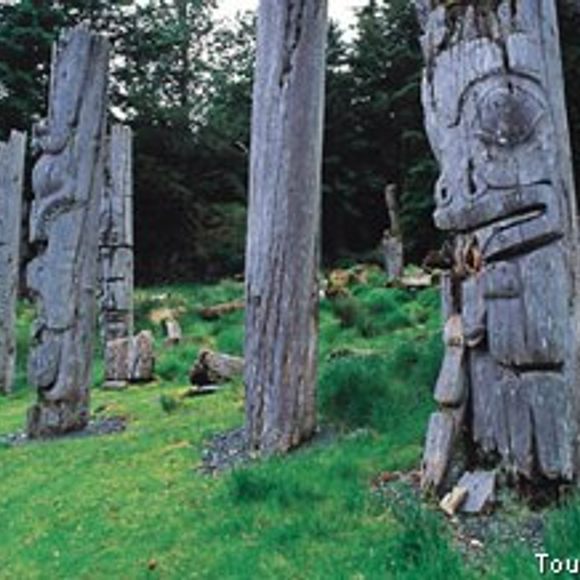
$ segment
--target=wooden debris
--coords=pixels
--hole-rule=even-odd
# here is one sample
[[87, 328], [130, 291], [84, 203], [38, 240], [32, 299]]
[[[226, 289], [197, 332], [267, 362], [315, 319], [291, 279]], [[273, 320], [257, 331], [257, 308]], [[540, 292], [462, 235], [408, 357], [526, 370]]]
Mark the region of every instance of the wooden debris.
[[181, 398], [190, 398], [209, 395], [214, 394], [218, 392], [224, 388], [220, 385], [205, 385], [203, 386], [197, 386], [189, 388], [181, 394]]
[[461, 317], [458, 315], [454, 315], [449, 318], [446, 324], [444, 332], [444, 339], [446, 344], [443, 362], [438, 378], [435, 389], [435, 399], [441, 406], [456, 406], [460, 405], [466, 395], [467, 387], [467, 378], [465, 366], [465, 350], [462, 327]]
[[450, 517], [454, 516], [457, 511], [465, 501], [468, 495], [468, 491], [465, 487], [455, 486], [451, 492], [447, 493], [441, 501], [439, 506], [443, 512]]
[[433, 274], [429, 273], [419, 273], [411, 275], [404, 276], [399, 280], [400, 285], [404, 288], [413, 289], [422, 289], [427, 288], [433, 286], [434, 282]]
[[435, 389], [435, 399], [441, 406], [456, 406], [460, 404], [466, 395], [467, 388], [466, 383], [466, 372], [464, 364], [464, 347], [447, 347], [445, 353], [443, 363], [437, 381]]
[[350, 358], [367, 357], [378, 356], [384, 353], [373, 349], [363, 349], [351, 347], [343, 347], [334, 349], [329, 353], [327, 359], [332, 360], [343, 358]]
[[428, 428], [427, 435], [422, 464], [422, 471], [421, 486], [423, 490], [427, 492], [432, 491], [438, 492], [446, 476], [453, 449], [453, 444], [455, 436], [455, 422], [451, 413], [443, 412], [436, 412], [431, 415]]
[[167, 336], [165, 340], [165, 346], [172, 346], [176, 345], [180, 343], [182, 339], [182, 330], [177, 320], [173, 319], [166, 319], [164, 322]]
[[495, 500], [496, 475], [495, 471], [483, 471], [480, 470], [472, 472], [465, 472], [457, 484], [457, 488], [465, 489], [467, 493], [467, 497], [460, 507], [462, 512], [466, 513], [477, 514], [482, 513], [490, 508]]
[[215, 352], [210, 350], [204, 349], [199, 354], [198, 359], [190, 371], [190, 383], [201, 386], [218, 384], [229, 381], [237, 377], [242, 375], [244, 368], [244, 359], [239, 357], [229, 355]]
[[105, 368], [106, 388], [111, 389], [124, 382], [135, 383], [149, 382], [153, 380], [155, 359], [154, 354], [154, 340], [151, 331], [143, 331], [134, 337], [115, 339], [107, 343], [105, 350]]
[[245, 309], [245, 304], [243, 300], [235, 300], [228, 302], [200, 309], [199, 312], [200, 317], [206, 320], [213, 320], [218, 319], [233, 312]]
[[106, 380], [103, 384], [101, 388], [108, 391], [118, 391], [127, 389], [129, 386], [129, 382], [126, 380]]
[[[175, 319], [176, 320], [183, 314], [187, 311], [184, 307], [176, 307], [172, 308], [168, 307], [159, 307], [161, 308], [156, 308], [150, 311], [148, 317], [151, 322], [156, 325], [161, 325], [167, 320]], [[171, 296], [167, 294], [156, 297], [160, 300], [168, 300]]]

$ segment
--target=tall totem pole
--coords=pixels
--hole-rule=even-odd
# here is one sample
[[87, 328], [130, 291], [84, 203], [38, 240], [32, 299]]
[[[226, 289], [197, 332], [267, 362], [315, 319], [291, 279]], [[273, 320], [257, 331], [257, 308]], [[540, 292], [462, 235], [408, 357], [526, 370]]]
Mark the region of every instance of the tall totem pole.
[[435, 225], [455, 236], [453, 267], [443, 280], [446, 354], [434, 394], [440, 408], [430, 419], [423, 469], [423, 487], [439, 490], [444, 484], [451, 457], [460, 439], [468, 443], [468, 463], [501, 465], [519, 477], [573, 481], [578, 475], [577, 445], [579, 400], [576, 208], [565, 107], [555, 0], [465, 0], [460, 2], [415, 0], [423, 31], [422, 44], [425, 60], [422, 94], [427, 132], [442, 172], [436, 185]]
[[89, 420], [89, 389], [96, 307], [99, 223], [104, 171], [107, 77], [109, 45], [107, 40], [89, 31], [85, 25], [63, 32], [53, 54], [48, 118], [34, 127], [34, 140], [40, 155], [33, 171], [32, 181], [35, 197], [31, 213], [30, 236], [38, 251], [28, 270], [28, 285], [36, 299], [38, 315], [33, 328], [32, 345], [29, 362], [29, 380], [37, 391], [38, 401], [28, 412], [28, 436], [33, 437], [55, 435], [84, 428]]
[[285, 452], [313, 436], [316, 425], [315, 392], [318, 325], [317, 248], [321, 199], [321, 171], [323, 124], [325, 53], [327, 29], [327, 0], [283, 0], [276, 2], [261, 0], [258, 13], [257, 58], [254, 86], [246, 274], [245, 372], [246, 398], [246, 430], [250, 447], [264, 453]]
[[16, 342], [15, 329], [20, 260], [21, 231], [26, 135], [13, 130], [7, 143], [0, 142], [0, 394], [8, 394], [12, 388], [16, 358]]
[[108, 141], [104, 191], [100, 222], [100, 306], [101, 328], [105, 345], [111, 340], [133, 337], [133, 205], [132, 132], [129, 127], [116, 124], [111, 129]]

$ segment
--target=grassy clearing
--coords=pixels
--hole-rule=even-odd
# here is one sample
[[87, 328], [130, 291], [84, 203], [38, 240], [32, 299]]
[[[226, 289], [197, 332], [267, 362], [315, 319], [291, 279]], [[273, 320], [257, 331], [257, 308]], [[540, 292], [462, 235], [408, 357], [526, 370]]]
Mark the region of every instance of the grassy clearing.
[[[152, 328], [158, 340], [158, 382], [115, 394], [93, 389], [93, 409], [98, 414], [127, 416], [130, 427], [122, 434], [97, 438], [72, 439], [0, 449], [0, 578], [14, 579], [182, 578], [370, 579], [395, 578], [532, 578], [538, 572], [532, 553], [508, 545], [494, 551], [483, 569], [462, 562], [440, 515], [405, 493], [395, 502], [373, 493], [371, 483], [379, 472], [411, 469], [418, 465], [425, 423], [431, 408], [431, 390], [441, 355], [437, 291], [413, 293], [383, 288], [380, 275], [373, 274], [368, 285], [353, 286], [350, 297], [321, 304], [319, 391], [321, 421], [333, 424], [337, 437], [321, 440], [283, 459], [275, 458], [213, 478], [198, 473], [204, 441], [214, 433], [238, 426], [243, 422], [243, 388], [240, 381], [212, 398], [180, 400], [179, 394], [187, 385], [187, 373], [200, 348], [207, 347], [241, 355], [243, 312], [236, 312], [214, 322], [201, 321], [197, 308], [241, 297], [242, 285], [228, 280], [217, 286], [177, 286], [137, 292], [138, 328]], [[579, 556], [580, 508], [576, 502], [551, 514], [546, 540], [547, 551], [558, 556]], [[0, 433], [20, 429], [31, 395], [25, 385], [25, 364], [20, 358], [16, 393], [0, 402]], [[186, 340], [174, 349], [164, 349], [162, 333], [152, 313], [166, 307], [179, 311]], [[19, 347], [24, 354], [32, 312], [21, 304], [18, 323]], [[95, 386], [102, 380], [102, 365], [95, 365]]]

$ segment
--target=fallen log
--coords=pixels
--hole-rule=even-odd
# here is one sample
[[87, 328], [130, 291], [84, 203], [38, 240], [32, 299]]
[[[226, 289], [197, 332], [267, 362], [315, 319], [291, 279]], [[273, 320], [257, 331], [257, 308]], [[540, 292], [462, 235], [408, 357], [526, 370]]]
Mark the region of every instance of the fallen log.
[[190, 370], [190, 384], [203, 386], [220, 384], [229, 381], [243, 373], [244, 359], [238, 357], [203, 349], [199, 354], [198, 359]]
[[226, 315], [239, 310], [243, 310], [245, 306], [244, 300], [235, 300], [232, 301], [200, 309], [199, 312], [200, 317], [205, 320], [213, 320], [218, 319]]
[[196, 397], [209, 395], [214, 394], [218, 392], [224, 388], [219, 385], [206, 385], [204, 386], [197, 386], [191, 387], [186, 390], [181, 394], [181, 398], [192, 398]]

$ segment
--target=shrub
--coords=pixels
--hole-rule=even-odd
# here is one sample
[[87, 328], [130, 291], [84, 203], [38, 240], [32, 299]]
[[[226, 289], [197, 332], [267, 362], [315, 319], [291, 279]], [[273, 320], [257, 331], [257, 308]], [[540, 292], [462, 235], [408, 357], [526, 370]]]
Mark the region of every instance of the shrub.
[[377, 357], [348, 357], [334, 360], [328, 363], [322, 374], [318, 391], [321, 413], [329, 420], [350, 427], [370, 426], [376, 428], [381, 428], [380, 421], [377, 416], [387, 413], [392, 403], [392, 394], [388, 384], [389, 377], [388, 366], [385, 361]]

